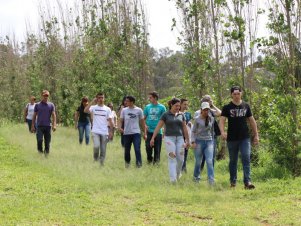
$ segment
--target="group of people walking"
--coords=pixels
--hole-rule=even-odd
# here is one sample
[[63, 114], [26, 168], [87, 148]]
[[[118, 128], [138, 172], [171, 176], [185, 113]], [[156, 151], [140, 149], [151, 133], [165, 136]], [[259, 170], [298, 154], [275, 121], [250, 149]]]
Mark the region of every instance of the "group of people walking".
[[[256, 187], [251, 183], [250, 172], [250, 158], [251, 146], [248, 122], [250, 123], [253, 134], [253, 141], [256, 145], [259, 141], [257, 127], [249, 105], [242, 100], [242, 91], [240, 87], [235, 86], [231, 88], [231, 102], [220, 109], [214, 105], [210, 96], [206, 95], [202, 98], [200, 109], [196, 111], [193, 118], [187, 110], [189, 103], [187, 99], [172, 98], [168, 103], [168, 110], [158, 102], [159, 96], [155, 91], [148, 94], [149, 103], [143, 110], [135, 105], [135, 97], [131, 96], [124, 97], [117, 114], [113, 109], [113, 103], [105, 105], [105, 93], [98, 93], [90, 103], [87, 97], [83, 97], [80, 105], [75, 112], [75, 125], [79, 132], [79, 143], [82, 144], [85, 136], [85, 143], [89, 144], [91, 131], [93, 140], [93, 159], [100, 162], [103, 167], [106, 156], [107, 143], [113, 138], [116, 129], [121, 135], [121, 143], [124, 149], [124, 159], [126, 168], [130, 167], [131, 161], [130, 149], [133, 143], [136, 159], [136, 168], [142, 167], [141, 144], [141, 138], [145, 139], [147, 162], [151, 164], [158, 164], [160, 160], [162, 141], [164, 140], [168, 161], [169, 176], [172, 183], [176, 183], [181, 177], [183, 172], [187, 172], [186, 164], [189, 147], [194, 150], [195, 164], [193, 175], [194, 181], [198, 182], [201, 178], [201, 172], [205, 162], [207, 166], [207, 177], [210, 185], [215, 184], [214, 173], [214, 162], [218, 136], [227, 141], [229, 156], [230, 185], [235, 188], [237, 179], [237, 169], [238, 155], [240, 150], [243, 166], [245, 189], [252, 189]], [[56, 128], [56, 118], [54, 105], [48, 101], [49, 92], [45, 89], [42, 93], [42, 100], [36, 104], [34, 96], [24, 110], [24, 117], [28, 124], [31, 132], [37, 131], [37, 141], [38, 151], [42, 153], [43, 136], [45, 141], [45, 154], [49, 155], [49, 145], [51, 138], [51, 127], [54, 132]], [[228, 129], [225, 133], [225, 124], [228, 119]], [[220, 117], [218, 126], [216, 117]]]

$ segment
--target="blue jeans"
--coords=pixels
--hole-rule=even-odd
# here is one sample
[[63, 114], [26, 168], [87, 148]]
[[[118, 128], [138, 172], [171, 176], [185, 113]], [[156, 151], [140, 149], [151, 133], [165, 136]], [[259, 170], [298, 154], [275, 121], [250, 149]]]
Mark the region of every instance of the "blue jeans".
[[230, 181], [231, 184], [236, 184], [237, 178], [237, 169], [238, 155], [239, 151], [241, 152], [241, 156], [243, 168], [244, 178], [244, 183], [246, 184], [251, 181], [250, 174], [250, 156], [251, 150], [250, 139], [249, 138], [245, 139], [236, 141], [228, 141], [227, 143], [229, 154], [230, 163], [229, 161]]
[[141, 135], [140, 133], [136, 133], [136, 134], [123, 135], [124, 143], [125, 150], [124, 157], [126, 163], [129, 164], [131, 160], [131, 156], [130, 153], [132, 142], [134, 146], [134, 148], [136, 159], [136, 165], [137, 167], [141, 167], [142, 166], [141, 147]]
[[82, 122], [78, 122], [79, 139], [79, 143], [82, 144], [84, 135], [85, 133], [85, 142], [88, 146], [90, 138], [91, 125], [90, 123]]
[[[216, 138], [215, 136], [213, 142], [214, 142], [213, 146], [214, 144], [213, 149], [214, 147], [213, 154], [213, 168], [215, 163], [216, 152], [217, 150], [216, 151], [217, 147], [217, 136]], [[204, 167], [205, 163], [205, 156], [203, 156], [200, 168], [200, 171], [202, 171]]]
[[200, 168], [203, 157], [204, 155], [206, 162], [207, 168], [207, 172], [209, 183], [212, 184], [214, 183], [214, 172], [213, 161], [214, 145], [214, 141], [212, 140], [196, 140], [196, 147], [194, 151], [195, 159], [194, 177], [196, 180], [200, 180]]

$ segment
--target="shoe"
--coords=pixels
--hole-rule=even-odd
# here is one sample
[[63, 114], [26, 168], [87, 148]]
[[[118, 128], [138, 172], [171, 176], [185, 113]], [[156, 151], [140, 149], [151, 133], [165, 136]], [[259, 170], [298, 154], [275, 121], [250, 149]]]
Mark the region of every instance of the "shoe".
[[140, 164], [139, 162], [137, 165], [136, 163], [136, 168], [141, 168], [142, 166], [141, 162]]
[[236, 186], [236, 184], [235, 183], [231, 183], [230, 186], [231, 188], [235, 188]]
[[255, 189], [255, 186], [250, 182], [249, 182], [245, 184], [245, 189], [250, 190]]
[[186, 168], [182, 168], [182, 172], [187, 173], [187, 168], [185, 167]]
[[196, 183], [200, 183], [200, 178], [194, 177], [193, 176], [193, 181]]
[[130, 167], [130, 163], [125, 163], [125, 168], [129, 168]]
[[177, 176], [177, 180], [178, 180], [182, 177], [182, 173], [179, 173]]

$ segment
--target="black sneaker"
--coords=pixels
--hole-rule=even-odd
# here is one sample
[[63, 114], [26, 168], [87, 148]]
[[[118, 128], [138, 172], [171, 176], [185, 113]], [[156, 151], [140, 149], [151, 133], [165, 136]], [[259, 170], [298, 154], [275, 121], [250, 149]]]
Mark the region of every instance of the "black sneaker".
[[230, 186], [231, 188], [235, 188], [236, 186], [236, 184], [235, 183], [231, 183]]
[[250, 182], [249, 182], [245, 184], [245, 189], [250, 190], [255, 189], [255, 186]]

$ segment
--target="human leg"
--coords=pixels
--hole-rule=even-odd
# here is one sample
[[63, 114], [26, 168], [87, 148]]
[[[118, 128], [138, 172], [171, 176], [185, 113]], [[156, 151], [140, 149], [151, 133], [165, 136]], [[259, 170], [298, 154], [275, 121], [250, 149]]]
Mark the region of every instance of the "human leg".
[[214, 149], [213, 151], [214, 145], [214, 141], [212, 140], [206, 140], [208, 141], [204, 141], [204, 148], [203, 150], [206, 157], [207, 173], [208, 178], [209, 182], [210, 185], [214, 184], [214, 174], [213, 159], [213, 155]]
[[79, 122], [78, 121], [78, 125], [77, 128], [78, 126], [79, 138], [79, 143], [82, 144], [83, 140], [84, 131], [85, 125], [83, 123]]
[[160, 161], [160, 157], [162, 142], [162, 134], [157, 134], [156, 139], [155, 137], [154, 148], [154, 156], [153, 163], [156, 164], [154, 163], [159, 163]]
[[184, 159], [182, 167], [182, 171], [187, 172], [186, 163], [188, 155], [188, 150], [186, 147], [184, 150]]
[[194, 150], [195, 163], [194, 170], [194, 175], [193, 173], [194, 180], [199, 181], [200, 179], [200, 171], [201, 163], [203, 156], [201, 150], [201, 143], [200, 141], [196, 141], [196, 146]]
[[177, 165], [176, 170], [177, 168], [177, 177], [179, 178], [181, 175], [182, 168], [184, 160], [184, 154], [185, 150], [184, 143], [184, 138], [180, 136], [176, 137], [176, 153]]
[[168, 164], [170, 181], [172, 182], [176, 182], [177, 180], [177, 167], [176, 150], [176, 137], [174, 136], [165, 136], [164, 140], [167, 154], [168, 156]]
[[100, 145], [100, 135], [96, 134], [97, 133], [92, 133], [93, 143], [93, 155], [94, 161], [97, 161], [99, 159]]
[[85, 130], [84, 131], [85, 135], [85, 139], [86, 145], [88, 145], [90, 141], [90, 136], [91, 128], [91, 124], [89, 123], [88, 122], [85, 126]]
[[139, 169], [142, 165], [141, 148], [141, 134], [137, 133], [138, 134], [133, 134], [133, 142], [134, 148], [136, 159], [136, 165]]
[[27, 124], [28, 126], [29, 132], [31, 132], [32, 120], [26, 119]]
[[37, 129], [37, 146], [38, 152], [43, 153], [43, 145], [42, 147], [43, 143], [43, 134], [42, 127], [38, 126]]
[[126, 164], [130, 164], [131, 159], [130, 152], [131, 146], [133, 142], [133, 135], [123, 135], [124, 145], [124, 151], [125, 149], [124, 156], [125, 162]]
[[103, 165], [105, 160], [106, 154], [106, 149], [108, 141], [108, 136], [106, 135], [100, 135], [100, 154], [99, 158], [100, 160], [100, 164]]
[[44, 149], [45, 154], [49, 154], [50, 149], [51, 135], [51, 127], [49, 126], [45, 126], [44, 129], [44, 137], [45, 151]]
[[237, 163], [238, 159], [239, 143], [238, 141], [228, 141], [227, 143], [229, 154], [229, 163], [230, 181], [231, 185], [235, 186], [236, 185], [237, 175]]
[[251, 182], [250, 173], [251, 172], [250, 167], [250, 159], [251, 147], [250, 140], [249, 138], [240, 141], [239, 147], [241, 154], [242, 163], [243, 167], [244, 179], [243, 177], [244, 183], [246, 185]]
[[153, 147], [151, 147], [150, 142], [150, 141], [152, 137], [153, 133], [147, 132], [147, 138], [145, 142], [146, 147], [147, 159], [148, 163], [152, 163], [153, 159], [152, 153]]

